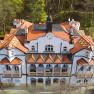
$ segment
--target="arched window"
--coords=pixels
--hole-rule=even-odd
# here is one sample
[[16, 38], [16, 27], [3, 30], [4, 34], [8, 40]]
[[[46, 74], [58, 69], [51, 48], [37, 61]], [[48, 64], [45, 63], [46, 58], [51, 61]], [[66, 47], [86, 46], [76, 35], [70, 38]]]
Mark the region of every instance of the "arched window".
[[87, 71], [91, 71], [91, 67], [90, 65], [87, 69]]
[[43, 83], [43, 78], [38, 78], [38, 83]]
[[51, 78], [46, 78], [45, 82], [47, 86], [48, 85], [51, 85]]
[[61, 65], [57, 64], [54, 66], [54, 71], [56, 72], [60, 72], [61, 67], [59, 66]]
[[14, 70], [18, 72], [19, 71], [19, 67], [16, 65], [14, 65]]
[[51, 64], [48, 64], [46, 67], [46, 72], [52, 72], [52, 68], [53, 69]]
[[35, 78], [31, 78], [31, 85], [36, 85], [36, 79]]
[[53, 46], [51, 45], [46, 45], [45, 47], [45, 51], [48, 52], [53, 52]]
[[65, 77], [64, 79], [63, 77], [60, 81], [60, 85], [65, 85], [66, 81]]
[[79, 70], [79, 71], [83, 71], [84, 70], [84, 66], [81, 66]]
[[68, 65], [66, 64], [64, 64], [62, 68], [62, 72], [67, 72], [68, 68]]
[[39, 64], [37, 68], [37, 72], [44, 72], [44, 68], [43, 64]]
[[35, 64], [31, 64], [30, 67], [30, 72], [36, 72], [36, 65]]
[[58, 78], [54, 78], [53, 81], [53, 83], [58, 83], [59, 81], [59, 79]]
[[11, 67], [8, 65], [6, 65], [6, 69], [7, 71], [11, 71]]
[[35, 51], [35, 46], [32, 46], [31, 49], [31, 51]]

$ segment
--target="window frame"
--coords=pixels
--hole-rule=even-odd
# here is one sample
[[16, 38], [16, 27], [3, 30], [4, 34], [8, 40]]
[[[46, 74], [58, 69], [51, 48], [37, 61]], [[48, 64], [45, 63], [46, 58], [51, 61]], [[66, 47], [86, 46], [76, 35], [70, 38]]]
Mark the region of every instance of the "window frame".
[[45, 51], [48, 52], [53, 52], [54, 50], [54, 46], [52, 45], [46, 45], [45, 47]]

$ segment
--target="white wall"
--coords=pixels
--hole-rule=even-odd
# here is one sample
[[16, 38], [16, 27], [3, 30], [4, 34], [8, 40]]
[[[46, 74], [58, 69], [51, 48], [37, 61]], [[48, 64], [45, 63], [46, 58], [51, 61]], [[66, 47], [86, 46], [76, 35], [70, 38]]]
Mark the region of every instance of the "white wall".
[[[54, 52], [56, 53], [60, 53], [60, 47], [62, 42], [62, 51], [64, 46], [65, 48], [65, 45], [68, 49], [69, 52], [70, 48], [74, 47], [68, 43], [70, 42], [64, 40], [60, 40], [62, 39], [56, 37], [51, 33], [47, 33], [46, 36], [41, 37], [36, 40], [31, 41], [30, 44], [25, 44], [26, 46], [29, 50], [30, 51], [31, 51], [31, 47], [34, 46], [35, 46], [36, 52], [37, 50], [37, 42], [38, 44], [38, 51], [39, 53], [43, 53], [45, 50], [45, 46], [48, 45], [53, 45], [54, 47]], [[63, 35], [62, 34], [62, 36], [63, 36]]]

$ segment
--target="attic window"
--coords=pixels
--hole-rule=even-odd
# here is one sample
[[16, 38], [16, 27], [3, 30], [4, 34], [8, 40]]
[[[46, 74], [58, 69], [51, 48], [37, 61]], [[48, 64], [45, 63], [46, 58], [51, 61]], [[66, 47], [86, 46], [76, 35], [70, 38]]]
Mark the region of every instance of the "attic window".
[[62, 49], [65, 51], [67, 51], [67, 47], [66, 46]]
[[33, 51], [35, 51], [35, 46], [32, 46], [31, 49]]
[[46, 45], [45, 47], [45, 51], [48, 52], [53, 52], [53, 46], [51, 45]]

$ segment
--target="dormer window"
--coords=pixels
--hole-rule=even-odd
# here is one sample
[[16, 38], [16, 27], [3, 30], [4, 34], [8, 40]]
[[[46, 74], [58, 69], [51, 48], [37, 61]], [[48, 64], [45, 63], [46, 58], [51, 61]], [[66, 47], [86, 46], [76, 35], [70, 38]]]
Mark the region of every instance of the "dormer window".
[[45, 47], [45, 51], [48, 52], [53, 52], [53, 46], [51, 45], [46, 45]]
[[66, 46], [62, 49], [65, 51], [67, 51], [67, 47]]
[[6, 65], [6, 69], [7, 71], [11, 71], [11, 67], [8, 65]]
[[35, 46], [32, 46], [31, 49], [33, 51], [35, 51]]

